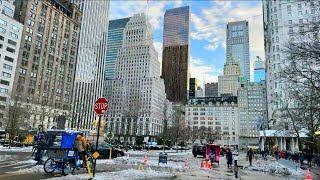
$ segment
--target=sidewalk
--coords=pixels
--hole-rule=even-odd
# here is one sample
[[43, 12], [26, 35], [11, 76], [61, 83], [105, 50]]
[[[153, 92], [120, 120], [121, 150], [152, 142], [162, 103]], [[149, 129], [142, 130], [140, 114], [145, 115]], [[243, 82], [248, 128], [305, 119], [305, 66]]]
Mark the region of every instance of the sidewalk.
[[309, 170], [311, 171], [312, 179], [315, 180], [320, 180], [320, 167], [313, 167]]

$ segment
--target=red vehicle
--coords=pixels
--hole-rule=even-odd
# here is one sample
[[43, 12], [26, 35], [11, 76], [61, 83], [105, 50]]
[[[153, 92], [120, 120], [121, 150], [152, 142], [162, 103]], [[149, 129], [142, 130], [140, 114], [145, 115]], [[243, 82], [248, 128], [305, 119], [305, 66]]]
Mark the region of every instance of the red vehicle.
[[220, 145], [212, 144], [207, 144], [206, 147], [206, 160], [209, 161], [211, 152], [213, 152], [214, 157], [214, 161], [211, 163], [216, 162], [217, 162], [219, 166], [220, 151], [221, 151]]

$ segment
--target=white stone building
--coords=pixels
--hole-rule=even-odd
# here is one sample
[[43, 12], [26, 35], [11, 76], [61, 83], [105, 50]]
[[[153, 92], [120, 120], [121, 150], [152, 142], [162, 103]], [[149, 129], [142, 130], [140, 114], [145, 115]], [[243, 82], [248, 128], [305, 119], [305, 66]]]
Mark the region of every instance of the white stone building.
[[109, 101], [109, 109], [106, 118], [110, 120], [110, 125], [109, 130], [115, 133], [116, 137], [115, 139], [121, 142], [134, 142], [134, 136], [139, 135], [150, 136], [153, 141], [155, 136], [162, 132], [163, 128], [164, 113], [165, 103], [167, 103], [163, 79], [160, 79], [160, 63], [157, 57], [157, 53], [153, 44], [153, 34], [151, 26], [147, 17], [143, 14], [136, 14], [128, 21], [124, 31], [122, 48], [119, 49], [116, 63], [115, 76], [115, 80], [105, 80], [104, 95]]
[[69, 125], [73, 128], [88, 129], [93, 129], [92, 122], [97, 116], [93, 109], [95, 101], [103, 95], [104, 71], [105, 57], [107, 41], [107, 37], [109, 17], [110, 0], [102, 1], [76, 0], [72, 0], [72, 2], [79, 6], [82, 13], [81, 22], [81, 27], [78, 51], [76, 72], [74, 86], [71, 116], [74, 122]]
[[240, 75], [240, 71], [239, 60], [236, 62], [234, 62], [232, 57], [228, 57], [227, 61], [224, 66], [224, 75], [222, 76], [218, 76], [218, 94], [219, 98], [221, 95], [233, 96], [237, 96], [238, 86], [238, 79]]
[[[257, 128], [257, 119], [266, 122], [267, 115], [266, 92], [265, 82], [248, 82], [246, 77], [240, 77], [239, 80], [238, 101], [239, 113], [239, 124], [240, 148], [246, 148], [249, 146], [259, 146], [259, 130], [261, 130]], [[267, 128], [266, 123], [262, 128]]]
[[15, 8], [12, 1], [2, 1], [0, 4], [0, 46], [1, 50], [0, 55], [0, 73], [1, 71], [0, 78], [0, 128], [5, 128], [7, 120], [8, 111], [10, 96], [12, 90], [15, 74], [21, 39], [23, 28], [23, 24], [22, 24], [15, 20], [13, 18]]
[[285, 55], [282, 51], [287, 42], [292, 41], [299, 41], [299, 34], [304, 32], [311, 22], [319, 21], [319, 1], [299, 1], [289, 0], [285, 1], [263, 0], [264, 37], [265, 45], [266, 67], [267, 98], [268, 106], [268, 119], [274, 119], [275, 111], [280, 108], [280, 97], [283, 92], [279, 77], [281, 76], [281, 65], [285, 59]]
[[186, 115], [185, 116], [187, 122], [192, 130], [193, 137], [192, 141], [195, 143], [205, 143], [213, 139], [214, 139], [214, 143], [237, 148], [239, 147], [239, 127], [238, 106], [237, 97], [233, 96], [229, 97], [210, 97], [198, 98], [190, 99], [187, 104], [185, 108]]

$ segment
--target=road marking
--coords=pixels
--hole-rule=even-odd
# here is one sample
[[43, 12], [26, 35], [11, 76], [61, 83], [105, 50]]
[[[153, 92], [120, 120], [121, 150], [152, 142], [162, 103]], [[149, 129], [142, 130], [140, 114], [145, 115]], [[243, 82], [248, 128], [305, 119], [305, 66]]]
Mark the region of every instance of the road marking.
[[33, 166], [29, 164], [24, 164], [26, 165], [22, 165], [15, 167], [12, 168], [16, 169], [26, 167], [31, 166], [29, 167]]

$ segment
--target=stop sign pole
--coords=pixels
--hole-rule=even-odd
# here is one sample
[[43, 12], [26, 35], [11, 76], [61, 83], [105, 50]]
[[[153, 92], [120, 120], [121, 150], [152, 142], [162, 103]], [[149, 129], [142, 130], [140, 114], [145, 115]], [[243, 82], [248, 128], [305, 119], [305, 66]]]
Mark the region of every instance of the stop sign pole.
[[[103, 98], [98, 98], [95, 103], [94, 108], [94, 110], [99, 116], [97, 131], [98, 131], [97, 134], [96, 145], [96, 149], [94, 150], [98, 151], [98, 147], [100, 131], [101, 122], [102, 114], [103, 116], [108, 109], [108, 100], [106, 98], [102, 97]], [[96, 164], [96, 158], [94, 161], [93, 177], [95, 176]]]

